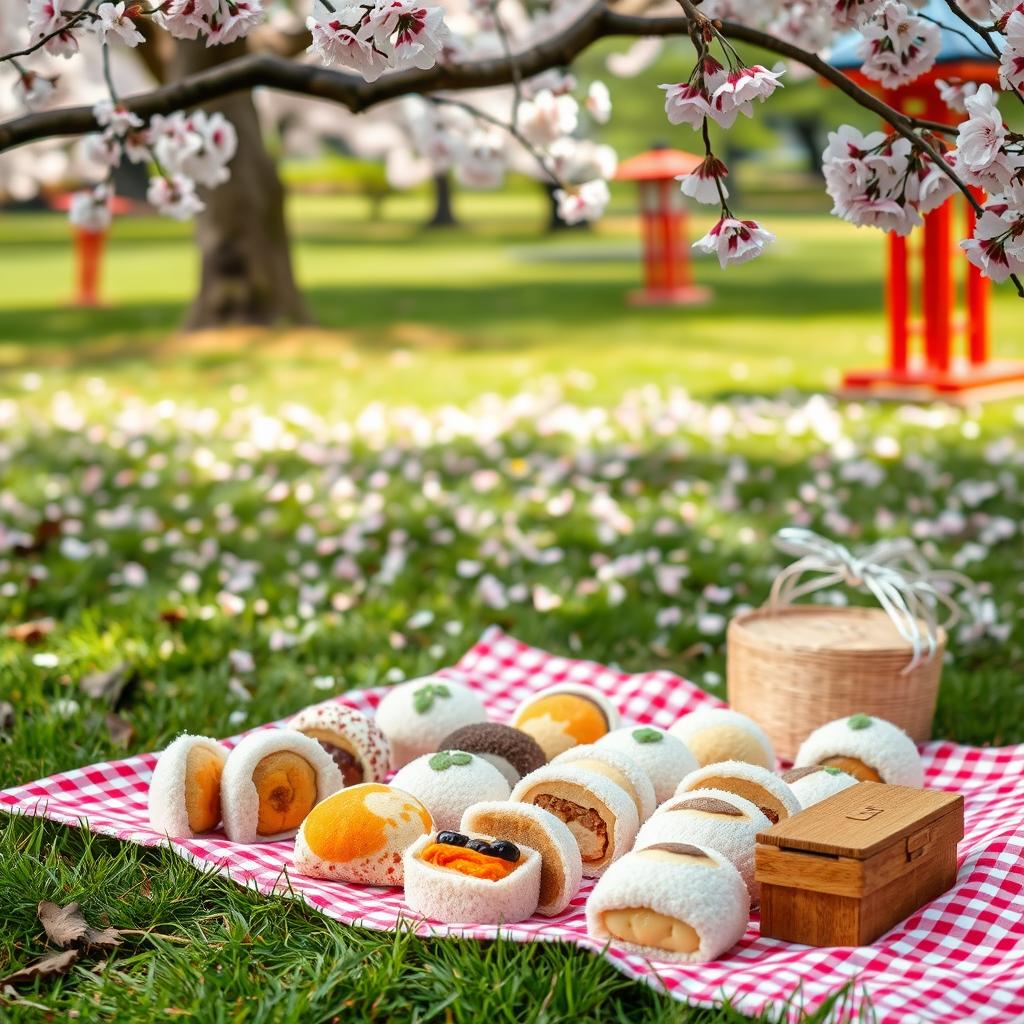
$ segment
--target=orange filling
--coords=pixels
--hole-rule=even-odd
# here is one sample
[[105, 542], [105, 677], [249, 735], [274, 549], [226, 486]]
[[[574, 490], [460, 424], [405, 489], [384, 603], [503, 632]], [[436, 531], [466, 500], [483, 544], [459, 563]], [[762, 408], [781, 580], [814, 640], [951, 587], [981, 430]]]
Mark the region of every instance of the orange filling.
[[189, 827], [197, 834], [213, 830], [221, 819], [221, 777], [223, 769], [223, 760], [214, 752], [203, 746], [195, 745], [188, 751], [186, 763], [186, 781], [185, 798]]
[[438, 867], [459, 872], [465, 875], [492, 881], [498, 881], [508, 876], [519, 865], [511, 862], [466, 848], [444, 843], [429, 843], [420, 854], [421, 859]]
[[289, 751], [278, 751], [262, 759], [255, 767], [252, 778], [258, 797], [258, 812], [257, 833], [264, 836], [292, 830], [298, 827], [317, 801], [316, 771], [304, 758]]
[[562, 725], [564, 731], [580, 744], [594, 743], [608, 732], [608, 724], [602, 709], [593, 701], [577, 694], [555, 694], [544, 698], [529, 706], [518, 716], [517, 726], [538, 719], [547, 717]]

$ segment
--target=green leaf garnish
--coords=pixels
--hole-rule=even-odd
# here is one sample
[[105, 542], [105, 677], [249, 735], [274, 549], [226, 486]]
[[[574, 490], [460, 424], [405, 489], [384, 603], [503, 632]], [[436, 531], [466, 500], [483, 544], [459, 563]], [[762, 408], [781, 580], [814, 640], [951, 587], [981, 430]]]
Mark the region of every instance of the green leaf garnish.
[[663, 740], [663, 733], [656, 729], [645, 727], [632, 731], [632, 737], [638, 743], [645, 744], [659, 742]]
[[840, 769], [834, 766], [822, 766], [821, 770], [831, 775], [838, 775], [847, 774]]
[[848, 719], [848, 727], [852, 730], [862, 730], [868, 728], [873, 724], [873, 720], [869, 715], [863, 714], [855, 714]]
[[432, 684], [428, 683], [414, 692], [413, 701], [414, 710], [420, 714], [425, 714], [431, 709], [436, 698], [446, 698], [450, 696], [450, 692], [447, 686], [443, 684]]
[[428, 762], [430, 768], [438, 772], [447, 770], [453, 766], [464, 766], [470, 764], [472, 760], [472, 755], [459, 751], [439, 751], [431, 756]]

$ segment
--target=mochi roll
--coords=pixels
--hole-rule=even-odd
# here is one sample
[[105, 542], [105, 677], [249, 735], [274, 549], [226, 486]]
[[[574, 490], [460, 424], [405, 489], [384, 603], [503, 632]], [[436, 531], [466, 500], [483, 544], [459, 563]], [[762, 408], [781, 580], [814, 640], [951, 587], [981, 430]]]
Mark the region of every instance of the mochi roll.
[[768, 737], [756, 722], [744, 715], [726, 708], [699, 709], [683, 716], [672, 725], [669, 732], [684, 743], [701, 766], [726, 761], [742, 761], [771, 770], [775, 770], [776, 760], [774, 749]]
[[[439, 833], [424, 836], [415, 842], [404, 854], [405, 900], [412, 911], [425, 917], [445, 923], [490, 924], [507, 924], [521, 921], [531, 916], [537, 909], [541, 882], [541, 857], [536, 851], [524, 846], [518, 847], [518, 861], [508, 873], [499, 878], [481, 877], [462, 872], [456, 860], [454, 867], [440, 866], [423, 858], [438, 844]], [[475, 836], [485, 842], [494, 841], [495, 837]]]
[[425, 806], [413, 796], [395, 788], [377, 783], [366, 783], [344, 788], [316, 805], [303, 821], [295, 840], [293, 863], [297, 873], [311, 877], [369, 885], [398, 886], [403, 885], [403, 854], [412, 843], [433, 830], [433, 822]]
[[445, 750], [418, 758], [401, 769], [391, 781], [394, 786], [413, 795], [427, 807], [437, 828], [441, 830], [453, 830], [458, 828], [464, 811], [472, 804], [482, 800], [508, 800], [511, 789], [501, 772], [488, 761], [467, 752]]
[[675, 789], [686, 774], [697, 769], [699, 765], [693, 755], [683, 741], [663, 730], [648, 726], [638, 727], [625, 727], [614, 730], [597, 741], [597, 746], [606, 749], [614, 749], [626, 755], [645, 771], [653, 784], [656, 802], [660, 804], [674, 795]]
[[461, 750], [475, 754], [494, 765], [505, 777], [510, 787], [516, 785], [521, 778], [545, 764], [548, 760], [543, 751], [533, 738], [526, 733], [507, 725], [491, 722], [484, 722], [459, 728], [443, 739], [439, 745], [439, 750]]
[[924, 785], [923, 765], [915, 744], [904, 731], [886, 720], [864, 714], [857, 714], [847, 718], [835, 720], [813, 731], [799, 748], [794, 767], [820, 765], [838, 768], [861, 781], [872, 781], [918, 788]]
[[849, 787], [857, 784], [857, 779], [841, 769], [829, 766], [810, 766], [792, 769], [782, 774], [783, 781], [787, 783], [803, 809], [807, 808]]
[[571, 748], [554, 759], [553, 764], [574, 764], [578, 767], [604, 776], [624, 789], [636, 805], [639, 822], [644, 822], [654, 813], [657, 803], [652, 783], [643, 769], [626, 755], [612, 749], [602, 748], [594, 743]]
[[593, 743], [618, 726], [619, 717], [615, 709], [605, 697], [593, 688], [574, 684], [559, 684], [540, 691], [522, 702], [512, 718], [511, 725], [526, 732], [536, 740], [549, 760], [576, 745]]
[[170, 838], [187, 839], [216, 829], [222, 818], [221, 803], [222, 775], [229, 751], [213, 738], [185, 734], [177, 738], [160, 754], [150, 782], [148, 797], [149, 819], [152, 828]]
[[684, 963], [702, 963], [717, 959], [743, 937], [749, 920], [749, 897], [741, 876], [727, 858], [715, 850], [694, 845], [666, 842], [630, 853], [614, 864], [595, 886], [588, 899], [586, 909], [588, 934], [598, 940], [611, 943], [649, 959]]
[[378, 705], [375, 721], [390, 744], [392, 769], [399, 769], [419, 756], [439, 750], [441, 742], [452, 731], [462, 726], [487, 721], [486, 711], [479, 697], [465, 685], [437, 676], [427, 676], [393, 687]]
[[539, 807], [531, 804], [507, 802], [486, 802], [472, 805], [463, 815], [460, 827], [462, 832], [498, 835], [522, 847], [536, 850], [541, 859], [541, 874], [538, 913], [548, 917], [556, 916], [566, 909], [578, 891], [582, 880], [582, 860], [576, 839], [563, 821]]
[[339, 703], [325, 703], [306, 708], [290, 721], [289, 727], [315, 739], [334, 760], [342, 774], [346, 787], [367, 782], [383, 782], [389, 770], [390, 751], [387, 739], [375, 723], [357, 710]]
[[246, 735], [229, 754], [222, 775], [222, 804], [224, 828], [229, 840], [240, 843], [256, 843], [292, 838], [313, 806], [344, 787], [341, 771], [316, 740], [289, 729], [270, 728]]
[[769, 828], [772, 823], [752, 802], [727, 791], [715, 789], [702, 789], [689, 794], [672, 798], [660, 806], [652, 817], [641, 828], [633, 850], [638, 850], [664, 843], [687, 843], [716, 850], [727, 858], [740, 873], [753, 901], [758, 901], [760, 887], [755, 878], [755, 851], [757, 834]]
[[625, 790], [605, 776], [573, 764], [550, 764], [528, 775], [512, 790], [511, 801], [535, 805], [550, 812], [566, 824], [578, 844], [582, 861], [583, 877], [598, 877], [616, 860], [629, 850], [635, 839], [639, 826], [636, 804]]
[[752, 803], [774, 824], [801, 811], [800, 803], [785, 782], [777, 775], [767, 770], [745, 762], [729, 761], [709, 765], [687, 775], [677, 789], [677, 796], [703, 789], [721, 789], [744, 798]]

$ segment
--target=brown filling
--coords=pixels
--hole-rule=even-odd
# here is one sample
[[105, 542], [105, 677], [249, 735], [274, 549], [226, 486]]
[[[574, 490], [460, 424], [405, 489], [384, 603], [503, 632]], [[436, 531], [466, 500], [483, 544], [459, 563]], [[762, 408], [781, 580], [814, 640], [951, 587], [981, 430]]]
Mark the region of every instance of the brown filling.
[[744, 817], [743, 812], [734, 806], [719, 799], [707, 797], [693, 797], [674, 804], [666, 809], [671, 811], [684, 810], [693, 810], [711, 814]]
[[320, 745], [332, 758], [341, 772], [346, 787], [361, 784], [364, 780], [364, 773], [362, 764], [351, 752], [322, 739], [317, 739]]
[[789, 770], [782, 774], [782, 779], [788, 784], [792, 783], [821, 770], [821, 765], [810, 766], [795, 768]]
[[601, 861], [607, 854], [609, 842], [607, 825], [598, 812], [592, 808], [586, 808], [573, 801], [547, 793], [540, 793], [531, 801], [537, 806], [548, 811], [565, 822], [579, 844], [582, 860], [589, 863]]
[[711, 777], [701, 780], [698, 788], [711, 788], [725, 790], [754, 803], [773, 824], [789, 816], [789, 812], [781, 801], [774, 797], [766, 787], [739, 777], [725, 776], [727, 777]]

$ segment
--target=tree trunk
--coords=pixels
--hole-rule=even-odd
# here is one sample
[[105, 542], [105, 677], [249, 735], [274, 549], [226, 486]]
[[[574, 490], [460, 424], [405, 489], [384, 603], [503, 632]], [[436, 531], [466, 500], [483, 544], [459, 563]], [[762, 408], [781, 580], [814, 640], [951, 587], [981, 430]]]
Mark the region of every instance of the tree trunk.
[[[232, 325], [271, 325], [279, 323], [308, 323], [312, 316], [294, 280], [289, 237], [284, 212], [284, 192], [273, 160], [264, 147], [254, 104], [250, 93], [238, 93], [205, 105], [209, 111], [220, 111], [232, 122], [238, 134], [238, 150], [230, 165], [231, 180], [218, 188], [201, 191], [207, 208], [195, 218], [195, 238], [201, 254], [201, 278], [199, 292], [186, 315], [185, 330], [194, 330]], [[243, 40], [223, 46], [206, 47], [202, 41], [177, 41], [172, 77], [176, 79], [244, 55], [247, 46]]]
[[449, 173], [439, 173], [434, 176], [433, 181], [434, 187], [435, 207], [433, 215], [425, 226], [429, 228], [448, 227], [454, 227], [458, 225], [458, 221], [455, 215], [452, 203], [452, 187]]

